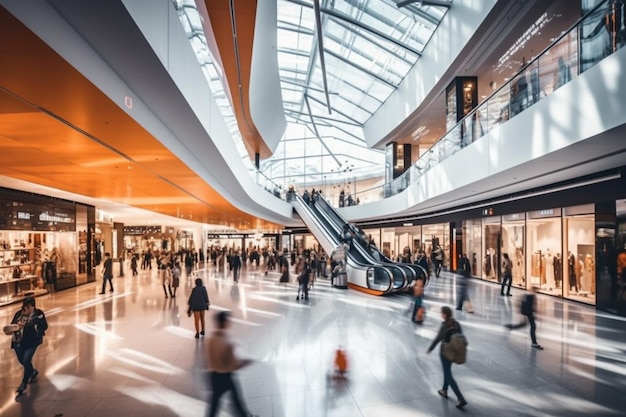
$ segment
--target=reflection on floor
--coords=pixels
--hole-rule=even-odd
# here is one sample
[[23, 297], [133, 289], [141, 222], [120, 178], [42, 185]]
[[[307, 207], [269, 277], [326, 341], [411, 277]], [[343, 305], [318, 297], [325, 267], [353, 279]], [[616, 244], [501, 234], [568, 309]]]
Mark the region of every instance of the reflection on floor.
[[[500, 297], [498, 285], [475, 281], [471, 292], [476, 314], [457, 314], [470, 342], [467, 365], [453, 367], [453, 372], [469, 404], [463, 412], [456, 409], [454, 399], [446, 400], [436, 394], [443, 381], [437, 354], [424, 354], [440, 322], [438, 311], [442, 305], [454, 305], [454, 276], [446, 272], [426, 289], [427, 322], [420, 328], [411, 323], [408, 316], [409, 298], [402, 296], [379, 298], [348, 290], [332, 289], [324, 279], [317, 282], [307, 303], [295, 301], [296, 285], [277, 286], [278, 274], [250, 267], [244, 270], [240, 284], [234, 286], [231, 278], [213, 269], [201, 271], [213, 303], [209, 316], [225, 308], [233, 311], [234, 322], [231, 331], [242, 355], [256, 359], [254, 364], [238, 373], [242, 390], [251, 411], [262, 416], [443, 416], [464, 414], [474, 416], [624, 416], [626, 408], [626, 319], [596, 312], [593, 308], [539, 295], [538, 339], [546, 350], [532, 350], [527, 329], [509, 332], [502, 325], [519, 319], [519, 302], [524, 291], [513, 289], [514, 297]], [[0, 416], [5, 417], [203, 416], [209, 392], [205, 384], [204, 339], [195, 340], [192, 320], [186, 317], [186, 302], [193, 282], [183, 279], [176, 299], [165, 299], [155, 271], [135, 277], [115, 278], [116, 292], [98, 296], [100, 282], [38, 298], [38, 306], [46, 312], [51, 326], [33, 361], [42, 375], [16, 400], [14, 391], [22, 377], [7, 336], [0, 352]], [[345, 346], [350, 360], [350, 377], [345, 381], [328, 378], [335, 348]], [[8, 323], [18, 306], [0, 308], [0, 323]], [[232, 415], [227, 401], [221, 415]]]

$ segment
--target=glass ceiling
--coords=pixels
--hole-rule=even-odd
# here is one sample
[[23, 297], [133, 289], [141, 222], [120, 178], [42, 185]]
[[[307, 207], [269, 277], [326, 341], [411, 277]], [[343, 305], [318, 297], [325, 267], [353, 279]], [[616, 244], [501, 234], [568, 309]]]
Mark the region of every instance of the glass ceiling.
[[[280, 185], [302, 185], [341, 180], [340, 175], [348, 169], [358, 178], [382, 176], [384, 168], [384, 155], [382, 151], [367, 148], [363, 137], [362, 126], [396, 89], [416, 61], [450, 5], [451, 1], [417, 1], [400, 8], [396, 7], [399, 0], [319, 0], [324, 64], [324, 73], [319, 53], [320, 43], [317, 36], [314, 0], [278, 0], [278, 25], [277, 40], [279, 69], [285, 113], [288, 123], [286, 132], [274, 155], [261, 163], [261, 170]], [[324, 86], [324, 75], [326, 79], [328, 98]]]
[[[417, 60], [453, 0], [437, 0], [413, 2], [401, 8], [395, 4], [401, 0], [319, 0], [325, 68], [325, 73], [321, 66], [315, 23], [314, 0], [278, 0], [278, 28], [277, 33], [278, 61], [287, 129], [273, 156], [261, 162], [261, 171], [275, 183], [285, 188], [291, 185], [305, 186], [313, 184], [340, 182], [348, 175], [356, 179], [384, 176], [384, 152], [367, 148], [361, 127], [395, 90]], [[226, 83], [222, 69], [215, 62], [207, 45], [201, 21], [194, 0], [172, 0], [181, 21], [245, 165], [254, 177], [256, 170], [244, 146], [230, 101], [224, 87]], [[324, 87], [324, 74], [328, 85], [328, 103]]]

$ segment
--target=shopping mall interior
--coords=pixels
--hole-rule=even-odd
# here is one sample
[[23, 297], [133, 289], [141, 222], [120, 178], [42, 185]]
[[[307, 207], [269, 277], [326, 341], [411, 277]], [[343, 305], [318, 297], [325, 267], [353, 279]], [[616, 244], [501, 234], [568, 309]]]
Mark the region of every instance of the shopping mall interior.
[[[214, 389], [208, 352], [218, 312], [230, 312], [229, 332], [237, 356], [252, 362], [235, 373], [236, 385], [251, 416], [436, 416], [457, 414], [523, 416], [623, 416], [625, 412], [626, 250], [626, 2], [619, 0], [143, 0], [0, 0], [0, 320], [7, 334], [0, 352], [0, 415], [25, 417], [168, 416], [208, 416]], [[440, 330], [443, 306], [450, 306], [469, 343], [466, 362], [451, 367], [463, 397], [441, 395], [445, 365], [438, 348], [426, 352]], [[25, 331], [9, 325], [20, 322], [23, 300], [33, 298], [50, 324], [32, 359], [35, 374], [20, 353]], [[199, 279], [211, 300], [202, 336], [188, 314], [188, 301]], [[535, 294], [536, 341], [532, 340], [521, 305], [529, 294]], [[332, 361], [339, 346], [347, 353], [348, 374], [338, 375]], [[424, 323], [416, 324], [412, 306], [423, 284]], [[240, 415], [227, 394], [217, 415]], [[111, 267], [111, 287], [102, 277]]]

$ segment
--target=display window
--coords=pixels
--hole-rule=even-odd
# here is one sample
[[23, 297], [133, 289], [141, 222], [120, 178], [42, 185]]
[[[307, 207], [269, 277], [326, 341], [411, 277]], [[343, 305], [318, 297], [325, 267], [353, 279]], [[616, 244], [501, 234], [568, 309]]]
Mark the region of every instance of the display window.
[[463, 252], [467, 255], [471, 265], [472, 276], [482, 276], [482, 261], [483, 257], [482, 252], [482, 223], [480, 219], [475, 219], [473, 220], [467, 220], [463, 222]]
[[506, 215], [502, 217], [502, 253], [508, 253], [513, 265], [512, 270], [512, 286], [520, 288], [527, 288], [525, 260], [525, 213], [515, 213], [517, 214]]
[[395, 228], [382, 228], [381, 231], [381, 238], [382, 246], [379, 247], [385, 256], [393, 260], [396, 260], [397, 254], [394, 243], [395, 243]]
[[380, 248], [381, 246], [381, 233], [380, 229], [376, 228], [374, 229], [364, 229], [364, 231], [370, 240], [372, 240], [376, 246], [376, 247]]
[[596, 305], [595, 230], [595, 223], [594, 204], [564, 208], [563, 223], [564, 232], [563, 237], [564, 254], [566, 252], [566, 261], [563, 266], [563, 297], [589, 304]]
[[527, 245], [527, 263], [528, 285], [537, 286], [539, 292], [562, 297], [562, 285], [561, 274], [555, 271], [555, 262], [557, 271], [559, 268], [559, 261], [562, 257], [561, 235], [562, 237], [561, 208], [532, 211], [527, 214], [527, 231], [526, 235]]
[[395, 249], [399, 255], [403, 263], [412, 263], [421, 247], [421, 226], [406, 226], [401, 228], [397, 228], [396, 237], [397, 245]]
[[488, 217], [482, 219], [482, 230], [483, 242], [482, 251], [483, 255], [482, 264], [482, 277], [487, 280], [500, 282], [500, 267], [501, 263], [500, 256], [501, 226], [501, 218], [499, 217]]
[[443, 260], [443, 267], [449, 270], [450, 266], [450, 223], [440, 223], [438, 224], [422, 225], [422, 244], [427, 255], [427, 256], [431, 257], [434, 249], [439, 245], [442, 249], [444, 255]]

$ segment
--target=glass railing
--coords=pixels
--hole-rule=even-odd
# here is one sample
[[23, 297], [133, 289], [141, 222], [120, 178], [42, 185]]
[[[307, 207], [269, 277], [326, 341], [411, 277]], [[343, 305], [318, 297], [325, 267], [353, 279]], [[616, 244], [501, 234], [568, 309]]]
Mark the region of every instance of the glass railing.
[[562, 86], [608, 56], [626, 45], [626, 29], [620, 15], [624, 14], [624, 6], [619, 2], [606, 0], [599, 3], [574, 25], [560, 36], [540, 54], [460, 121], [415, 162], [404, 174], [385, 185], [359, 191], [352, 196], [363, 202], [369, 202], [389, 197], [400, 193], [416, 182], [430, 169], [483, 137], [491, 131], [550, 95]]

